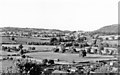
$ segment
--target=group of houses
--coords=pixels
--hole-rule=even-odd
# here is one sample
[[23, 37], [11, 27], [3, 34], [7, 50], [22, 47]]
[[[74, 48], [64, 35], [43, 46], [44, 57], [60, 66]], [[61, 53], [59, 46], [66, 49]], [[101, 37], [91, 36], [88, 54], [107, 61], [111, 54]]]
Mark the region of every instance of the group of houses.
[[120, 39], [120, 35], [106, 35], [102, 36], [99, 36], [99, 38], [102, 38], [104, 40], [119, 40]]

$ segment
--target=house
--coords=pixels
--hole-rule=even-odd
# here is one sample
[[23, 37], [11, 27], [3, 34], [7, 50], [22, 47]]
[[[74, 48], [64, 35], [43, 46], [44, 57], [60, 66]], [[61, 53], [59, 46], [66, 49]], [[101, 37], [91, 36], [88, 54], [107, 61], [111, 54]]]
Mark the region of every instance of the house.
[[68, 72], [64, 71], [56, 70], [52, 72], [52, 75], [68, 75]]

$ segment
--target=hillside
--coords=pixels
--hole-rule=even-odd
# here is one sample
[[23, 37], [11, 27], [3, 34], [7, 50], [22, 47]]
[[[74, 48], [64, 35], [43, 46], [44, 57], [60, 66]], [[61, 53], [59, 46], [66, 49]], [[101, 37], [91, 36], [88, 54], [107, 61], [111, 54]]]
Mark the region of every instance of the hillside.
[[120, 26], [119, 28], [120, 25], [116, 24], [111, 25], [105, 26], [99, 29], [92, 32], [93, 33], [97, 33], [101, 34], [99, 33], [106, 34], [116, 34], [120, 33], [120, 31], [117, 30], [120, 30]]
[[[8, 43], [6, 44], [13, 43], [22, 43], [22, 44], [30, 42], [40, 42], [44, 43], [45, 41], [45, 43], [51, 41], [49, 40], [50, 38], [49, 36], [46, 40], [45, 36], [43, 40], [42, 36], [41, 38], [34, 37], [36, 38], [29, 37], [33, 35], [43, 35], [43, 37], [45, 33], [46, 35], [50, 34], [51, 36], [52, 33], [64, 35], [62, 34], [66, 33], [70, 33], [70, 31], [66, 31], [68, 30], [64, 31], [56, 29], [49, 29], [35, 28], [25, 28], [11, 27], [3, 27], [5, 28], [0, 28], [1, 32], [8, 32], [5, 34], [8, 35], [14, 35], [12, 34], [17, 35], [19, 36], [14, 39], [16, 40], [10, 40], [12, 39], [8, 36], [4, 36], [0, 37], [2, 38], [2, 43]], [[28, 36], [25, 37], [21, 37], [25, 35], [26, 35]], [[3, 33], [0, 33], [0, 35], [1, 34]]]
[[[5, 28], [0, 28], [0, 30], [5, 31], [9, 31], [20, 32], [18, 31], [23, 32], [30, 32], [30, 33], [34, 32], [32, 33], [37, 32], [43, 32], [50, 33], [48, 32], [57, 33], [70, 33], [73, 31], [66, 31], [68, 30], [64, 31], [56, 29], [50, 29], [36, 28], [24, 28], [10, 27], [3, 27]], [[118, 34], [119, 33], [120, 35], [120, 31], [117, 30], [120, 30], [120, 26], [119, 28], [120, 25], [116, 24], [111, 25], [105, 26], [97, 30], [91, 32], [89, 33], [98, 34]]]
[[61, 33], [65, 32], [63, 33], [69, 33], [71, 31], [64, 31], [56, 29], [49, 29], [37, 28], [23, 28], [11, 27], [3, 27], [5, 28], [0, 28], [1, 29], [3, 30], [1, 31], [7, 31], [20, 32], [18, 31], [23, 32], [31, 32], [29, 33], [36, 32], [50, 32]]

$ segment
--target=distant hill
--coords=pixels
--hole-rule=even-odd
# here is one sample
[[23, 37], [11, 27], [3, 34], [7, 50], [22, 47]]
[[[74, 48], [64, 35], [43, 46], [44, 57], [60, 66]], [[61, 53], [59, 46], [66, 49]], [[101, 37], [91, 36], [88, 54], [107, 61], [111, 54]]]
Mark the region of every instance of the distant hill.
[[36, 32], [51, 32], [60, 33], [58, 32], [62, 33], [65, 32], [63, 33], [68, 33], [72, 31], [66, 31], [68, 30], [64, 31], [56, 29], [49, 29], [37, 28], [23, 28], [11, 27], [3, 27], [5, 28], [0, 28], [1, 29], [3, 30], [1, 31], [9, 31], [20, 32], [18, 31], [27, 32], [31, 32], [29, 33]]
[[[25, 28], [11, 27], [3, 27], [5, 28], [0, 28], [0, 30], [5, 31], [9, 31], [20, 32], [18, 31], [23, 32], [31, 32], [29, 33], [36, 32], [43, 32], [50, 33], [48, 32], [62, 33], [71, 33], [74, 31], [70, 31], [66, 30], [66, 31], [55, 29], [50, 29], [36, 28]], [[111, 25], [105, 26], [97, 30], [90, 32], [88, 33], [97, 34], [120, 34], [120, 25], [116, 24]]]
[[105, 26], [99, 29], [92, 32], [93, 33], [94, 33], [97, 34], [95, 33], [100, 34], [120, 34], [120, 30], [119, 32], [120, 28], [120, 25], [116, 24], [112, 25]]

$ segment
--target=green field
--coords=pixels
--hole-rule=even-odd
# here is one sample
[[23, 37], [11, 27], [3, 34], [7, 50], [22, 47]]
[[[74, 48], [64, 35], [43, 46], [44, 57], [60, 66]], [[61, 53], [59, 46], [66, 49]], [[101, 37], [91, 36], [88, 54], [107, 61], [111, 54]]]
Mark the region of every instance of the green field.
[[120, 41], [118, 40], [104, 40], [106, 41], [102, 41], [107, 43], [110, 44], [119, 44]]
[[[23, 49], [28, 49], [30, 47], [35, 47], [37, 51], [38, 50], [50, 50], [54, 48], [55, 48], [55, 46], [51, 46], [41, 45], [23, 45]], [[2, 44], [2, 46], [13, 47], [17, 47], [18, 49], [19, 44], [17, 45], [6, 44]]]
[[[44, 59], [60, 59], [61, 62], [66, 62], [70, 63], [74, 61], [76, 62], [80, 62], [95, 61], [103, 60], [116, 59], [112, 56], [106, 55], [90, 54], [87, 54], [87, 56], [83, 58], [84, 57], [79, 57], [79, 54], [75, 54], [65, 53], [61, 53], [47, 52], [34, 52], [33, 53], [29, 53], [25, 54], [39, 60]], [[29, 47], [36, 47], [37, 50], [50, 50], [56, 46], [43, 46], [39, 45], [41, 46], [35, 45], [23, 45], [25, 50], [26, 49]], [[13, 61], [7, 61], [9, 60], [0, 62], [2, 66], [2, 70], [6, 70], [6, 68], [11, 66], [14, 65]], [[12, 45], [4, 44], [1, 46], [13, 47], [14, 46], [18, 47], [20, 45]], [[0, 53], [5, 54], [3, 52]]]
[[[36, 52], [32, 53], [28, 53], [25, 55], [28, 55], [34, 58], [41, 59], [46, 59], [44, 58], [51, 59], [58, 59], [70, 62], [74, 61], [73, 60], [78, 62], [81, 61], [79, 62], [86, 61], [99, 60], [103, 60], [101, 59], [105, 60], [113, 58], [114, 57], [109, 55], [105, 55], [91, 54], [87, 54], [87, 58], [86, 56], [85, 58], [79, 57], [79, 54], [75, 54], [65, 53], [61, 53], [47, 52]], [[54, 46], [45, 46], [31, 45], [23, 45], [26, 50], [28, 47], [36, 47], [37, 50], [53, 50], [51, 49], [56, 47]], [[2, 45], [4, 46], [11, 47], [16, 46], [17, 47], [20, 45]]]
[[35, 53], [29, 53], [25, 55], [28, 55], [34, 58], [39, 59], [59, 59], [66, 62], [72, 62], [73, 60], [77, 62], [81, 62], [92, 61], [101, 60], [105, 60], [114, 59], [114, 57], [113, 56], [103, 55], [91, 54], [87, 54], [87, 56], [85, 57], [79, 57], [79, 54], [75, 54], [65, 53], [61, 53], [47, 52], [39, 52]]
[[8, 72], [7, 68], [8, 70], [9, 68], [9, 72], [11, 67], [12, 73], [16, 73], [16, 69], [15, 64], [13, 61], [9, 60], [3, 60], [5, 61], [0, 61], [0, 72], [4, 72], [2, 71], [7, 72]]
[[50, 38], [44, 38], [30, 37], [14, 37], [14, 40], [10, 39], [12, 38], [8, 36], [9, 37], [5, 36], [1, 36], [3, 37], [0, 36], [0, 38], [2, 38], [2, 41], [1, 42], [6, 44], [7, 43], [11, 44], [14, 43], [20, 43], [25, 44], [29, 42], [39, 42], [43, 43], [44, 42], [48, 42], [49, 43], [50, 42]]

